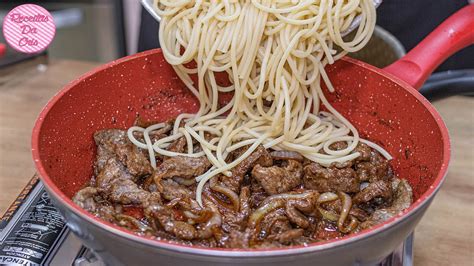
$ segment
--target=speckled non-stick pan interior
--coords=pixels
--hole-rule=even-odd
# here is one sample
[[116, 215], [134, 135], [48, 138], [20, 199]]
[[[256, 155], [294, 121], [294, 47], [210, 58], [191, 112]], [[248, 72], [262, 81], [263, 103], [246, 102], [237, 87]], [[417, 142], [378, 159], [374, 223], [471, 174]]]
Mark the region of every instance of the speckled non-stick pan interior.
[[[166, 63], [160, 50], [152, 50], [104, 66], [74, 81], [54, 99], [48, 105], [49, 110], [42, 119], [37, 145], [40, 159], [47, 175], [66, 196], [71, 197], [91, 178], [95, 153], [95, 147], [92, 136], [96, 130], [111, 128], [127, 128], [131, 126], [137, 115], [150, 120], [163, 121], [174, 117], [182, 112], [195, 112], [198, 108], [198, 102], [176, 76], [171, 66]], [[385, 76], [380, 70], [350, 59], [343, 59], [328, 67], [328, 73], [336, 90], [334, 94], [325, 93], [333, 105], [356, 126], [363, 137], [374, 141], [387, 149], [395, 157], [391, 163], [397, 176], [408, 179], [414, 190], [417, 199], [431, 187], [443, 165], [444, 151], [444, 139], [436, 118], [427, 107], [427, 103], [412, 87], [401, 85], [398, 80]]]

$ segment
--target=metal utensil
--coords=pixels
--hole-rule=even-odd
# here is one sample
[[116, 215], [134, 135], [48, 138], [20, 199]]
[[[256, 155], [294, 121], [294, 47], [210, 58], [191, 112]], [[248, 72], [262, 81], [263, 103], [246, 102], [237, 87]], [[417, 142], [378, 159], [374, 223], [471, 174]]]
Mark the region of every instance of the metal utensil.
[[[161, 21], [161, 18], [157, 12], [154, 6], [154, 0], [141, 0], [142, 5], [150, 14], [152, 16], [159, 22]], [[342, 32], [342, 36], [344, 36], [351, 32], [358, 27], [361, 21], [361, 16], [359, 15], [353, 20], [349, 27], [346, 31]], [[374, 5], [376, 9], [382, 2], [382, 0], [373, 0], [373, 5]]]

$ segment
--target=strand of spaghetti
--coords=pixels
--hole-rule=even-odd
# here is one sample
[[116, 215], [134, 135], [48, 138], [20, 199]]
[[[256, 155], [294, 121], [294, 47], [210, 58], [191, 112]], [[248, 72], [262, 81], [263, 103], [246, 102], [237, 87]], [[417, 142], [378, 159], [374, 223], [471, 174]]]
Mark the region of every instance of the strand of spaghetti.
[[224, 171], [232, 169], [234, 167], [242, 161], [252, 153], [261, 143], [267, 136], [268, 135], [262, 135], [260, 138], [255, 140], [254, 144], [251, 145], [240, 157], [224, 167], [215, 169], [201, 176], [196, 178], [198, 180], [199, 178], [199, 182], [198, 185], [196, 189], [196, 199], [198, 203], [202, 206], [202, 200], [201, 196], [203, 187], [206, 182], [211, 178], [220, 173]]

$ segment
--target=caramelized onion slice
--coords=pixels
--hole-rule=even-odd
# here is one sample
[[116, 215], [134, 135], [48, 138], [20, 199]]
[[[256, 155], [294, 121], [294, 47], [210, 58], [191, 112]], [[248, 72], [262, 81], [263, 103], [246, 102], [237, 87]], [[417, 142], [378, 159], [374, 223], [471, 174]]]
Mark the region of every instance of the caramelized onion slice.
[[286, 200], [295, 199], [303, 199], [314, 196], [316, 196], [319, 194], [315, 191], [310, 191], [312, 190], [301, 193], [286, 193], [273, 195], [269, 197], [268, 197], [259, 205], [263, 205], [269, 202], [280, 199]]
[[250, 215], [249, 220], [249, 227], [252, 228], [256, 228], [257, 226], [260, 222], [267, 214], [276, 209], [279, 208], [283, 207], [285, 203], [284, 200], [279, 199], [264, 204]]
[[214, 232], [216, 228], [220, 228], [222, 223], [222, 217], [219, 211], [218, 210], [217, 206], [210, 202], [206, 202], [206, 204], [210, 209], [210, 213], [211, 211], [212, 215], [208, 221], [201, 227], [199, 228], [198, 233], [198, 238], [203, 239], [207, 239], [213, 236]]
[[131, 216], [122, 214], [116, 214], [115, 217], [123, 227], [124, 226], [127, 224], [123, 224], [124, 222], [129, 223], [135, 226], [139, 231], [144, 232], [148, 231], [152, 231], [152, 228], [143, 223], [137, 219]]
[[184, 217], [185, 215], [188, 219], [192, 219], [194, 223], [203, 223], [208, 221], [213, 215], [212, 211], [208, 210], [201, 210], [196, 214], [190, 211], [186, 210], [187, 211], [183, 211]]
[[336, 214], [330, 211], [324, 209], [320, 207], [318, 207], [319, 212], [320, 212], [324, 219], [329, 220], [327, 221], [337, 222], [339, 218], [340, 217]]
[[217, 181], [217, 177], [215, 177], [210, 180], [209, 186], [212, 190], [220, 193], [224, 195], [231, 201], [233, 208], [235, 211], [239, 211], [240, 205], [240, 201], [239, 197], [235, 192], [228, 188], [223, 186], [219, 185]]
[[275, 209], [280, 208], [284, 206], [286, 201], [292, 199], [304, 199], [310, 197], [317, 197], [317, 192], [313, 191], [309, 191], [302, 193], [287, 193], [274, 195], [267, 198], [261, 203], [259, 208], [252, 213], [249, 218], [249, 226], [252, 228], [256, 228], [259, 223], [263, 218], [267, 214]]
[[339, 229], [341, 232], [346, 234], [349, 233], [353, 232], [357, 227], [359, 223], [357, 219], [355, 217], [351, 216], [351, 221], [349, 225], [347, 227]]
[[338, 195], [332, 192], [326, 192], [322, 194], [321, 194], [318, 199], [318, 203], [323, 203], [333, 201], [338, 199]]
[[352, 206], [352, 201], [351, 197], [347, 194], [343, 192], [338, 192], [339, 197], [342, 203], [342, 208], [338, 221], [338, 229], [342, 232], [344, 232], [344, 224], [347, 218], [349, 213]]

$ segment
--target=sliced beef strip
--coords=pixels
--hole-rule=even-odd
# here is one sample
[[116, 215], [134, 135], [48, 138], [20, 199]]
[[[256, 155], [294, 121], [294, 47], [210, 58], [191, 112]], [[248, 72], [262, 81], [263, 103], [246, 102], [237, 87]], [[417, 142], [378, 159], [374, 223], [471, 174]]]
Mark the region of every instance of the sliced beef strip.
[[[353, 163], [352, 159], [348, 161], [342, 162], [335, 162], [331, 163], [330, 167], [334, 167], [342, 169], [343, 168], [352, 167]], [[348, 147], [347, 142], [343, 141], [339, 141], [332, 144], [328, 147], [332, 150], [336, 150], [336, 151], [344, 149]]]
[[307, 229], [311, 227], [312, 216], [313, 218], [316, 215], [320, 215], [316, 208], [319, 195], [316, 191], [312, 191], [306, 190], [307, 195], [301, 198], [288, 199], [285, 204], [285, 211], [286, 215], [292, 224], [296, 225], [300, 228]]
[[303, 180], [305, 188], [317, 190], [319, 193], [332, 191], [335, 192], [340, 191], [348, 193], [353, 193], [359, 191], [360, 183], [356, 176], [355, 171], [351, 168], [346, 168], [340, 169], [335, 167], [329, 168], [325, 168], [320, 165], [316, 163], [312, 163], [304, 166], [304, 176]]
[[153, 179], [157, 185], [163, 179], [175, 177], [185, 178], [188, 179], [196, 177], [204, 173], [211, 167], [211, 163], [209, 161], [205, 156], [197, 157], [176, 156], [168, 159], [162, 162], [156, 169], [153, 175]]
[[330, 164], [329, 168], [339, 168], [337, 169], [349, 168], [353, 166], [353, 161], [351, 160], [343, 162], [334, 162]]
[[297, 225], [298, 227], [303, 228], [305, 229], [309, 227], [309, 222], [308, 218], [301, 212], [309, 213], [313, 211], [314, 207], [313, 203], [310, 202], [306, 200], [288, 200], [285, 207], [285, 211], [288, 218], [292, 223]]
[[72, 199], [75, 204], [98, 217], [99, 217], [107, 221], [113, 221], [115, 213], [118, 211], [114, 210], [116, 209], [101, 197], [97, 188], [93, 187], [85, 187], [76, 193]]
[[[370, 160], [371, 156], [372, 150], [369, 146], [365, 144], [360, 142], [356, 147], [353, 152], [358, 152], [361, 154], [354, 160], [347, 161], [340, 163], [342, 162], [335, 162], [330, 165], [330, 167], [344, 168], [351, 167], [356, 163], [365, 162]], [[346, 142], [337, 142], [330, 145], [330, 149], [336, 150], [340, 150], [348, 147]]]
[[126, 204], [124, 205], [131, 204], [138, 205], [143, 203], [149, 195], [149, 192], [142, 189], [132, 180], [132, 176], [128, 173], [122, 164], [116, 158], [111, 158], [106, 162], [101, 171], [96, 178], [96, 184], [103, 197], [115, 203]]
[[98, 174], [95, 179], [96, 186], [102, 190], [107, 190], [113, 180], [118, 179], [124, 179], [133, 180], [134, 178], [126, 169], [122, 163], [113, 157], [105, 161], [103, 166]]
[[379, 180], [368, 184], [368, 186], [363, 189], [353, 197], [353, 201], [355, 204], [366, 203], [367, 203], [376, 198], [382, 198], [385, 202], [390, 202], [392, 197], [392, 189], [391, 185], [392, 184], [387, 181], [381, 180]]
[[267, 167], [263, 167], [257, 164], [253, 169], [251, 173], [252, 177], [259, 181], [262, 186], [268, 195], [272, 195], [290, 191], [301, 183], [301, 178], [303, 173], [303, 169], [302, 164], [294, 160], [288, 160], [287, 165], [283, 167], [275, 166]]
[[[399, 182], [395, 182], [395, 178], [392, 182], [392, 187], [394, 194], [392, 204], [390, 207], [392, 209], [401, 211], [406, 209], [410, 207], [410, 206], [413, 202], [413, 193], [412, 188], [406, 179], [400, 179], [396, 178], [400, 181]], [[393, 184], [395, 183], [399, 184], [395, 187]]]
[[302, 193], [294, 193], [280, 194], [280, 196], [275, 196], [264, 203], [262, 205], [256, 212], [260, 211], [267, 206], [274, 206], [274, 210], [269, 209], [268, 213], [262, 214], [263, 216], [259, 222], [249, 221], [248, 227], [250, 227], [254, 229], [253, 239], [257, 242], [267, 240], [276, 240], [280, 234], [298, 227], [305, 229], [310, 227], [310, 219], [304, 214], [311, 215], [314, 211], [319, 194], [315, 191], [307, 191]]
[[328, 183], [329, 187], [334, 191], [340, 191], [348, 193], [355, 192], [359, 192], [360, 183], [356, 177], [355, 171], [351, 168], [345, 168], [341, 169], [333, 168], [329, 168], [329, 172], [332, 172], [334, 178], [329, 178]]
[[299, 153], [294, 151], [282, 150], [277, 150], [279, 151], [274, 151], [270, 152], [271, 157], [272, 155], [273, 160], [295, 160], [299, 162], [304, 162], [305, 158]]
[[226, 233], [230, 233], [234, 231], [240, 231], [246, 228], [247, 222], [248, 217], [251, 211], [250, 200], [250, 190], [248, 186], [243, 186], [241, 190], [239, 197], [240, 205], [238, 211], [235, 211], [233, 207], [229, 204], [226, 204], [216, 198], [216, 193], [212, 193], [211, 190], [207, 189], [204, 190], [204, 195], [215, 204], [218, 208], [222, 216], [222, 230]]
[[255, 239], [264, 240], [265, 238], [274, 239], [280, 234], [287, 231], [292, 229], [292, 227], [284, 209], [278, 209], [271, 212], [264, 217], [260, 223], [260, 232], [254, 232], [258, 235], [254, 235]]
[[[149, 133], [150, 138], [152, 142], [153, 143], [158, 140], [160, 139], [168, 136], [173, 126], [174, 122], [174, 120], [168, 120], [167, 122], [166, 120], [164, 127], [161, 128], [153, 131]], [[134, 126], [143, 127], [141, 128], [146, 128], [155, 124], [161, 123], [162, 122], [154, 121], [146, 121], [140, 117], [137, 117], [137, 118], [134, 123]], [[144, 142], [143, 133], [138, 131], [137, 131], [135, 132], [134, 133], [135, 137], [141, 141]]]
[[[145, 119], [140, 116], [137, 116], [133, 124], [134, 126], [143, 127], [141, 128], [146, 128], [150, 126], [156, 124], [161, 122], [156, 121], [152, 121], [148, 120]], [[169, 124], [172, 124], [174, 120], [170, 120], [166, 122]]]
[[169, 233], [173, 234], [175, 236], [180, 239], [187, 240], [191, 240], [197, 237], [198, 234], [195, 228], [191, 225], [185, 222], [176, 220], [174, 218], [174, 214], [173, 209], [157, 204], [150, 207], [148, 211], [148, 216], [156, 219], [164, 230]]
[[392, 178], [392, 174], [391, 169], [387, 160], [375, 150], [370, 150], [370, 154], [369, 159], [356, 163], [355, 167], [359, 181], [367, 181], [372, 182], [378, 180], [388, 180]]
[[113, 157], [117, 157], [120, 161], [127, 169], [130, 174], [138, 178], [138, 177], [151, 174], [153, 170], [145, 153], [128, 140], [126, 131], [117, 129], [110, 129], [104, 130], [97, 131], [93, 136], [97, 146], [97, 155], [96, 174], [100, 172], [107, 160]]
[[343, 141], [340, 141], [333, 143], [328, 147], [332, 150], [336, 150], [337, 151], [342, 150], [348, 147], [347, 142]]
[[[174, 199], [173, 201], [165, 205], [161, 204], [158, 202], [150, 202], [150, 203], [145, 210], [145, 215], [152, 219], [156, 219], [163, 229], [167, 232], [182, 240], [205, 239], [211, 238], [214, 234], [213, 230], [220, 228], [222, 220], [221, 215], [217, 209], [217, 206], [206, 200], [203, 204], [207, 207], [204, 209], [199, 207], [197, 203], [191, 199]], [[193, 218], [193, 223], [185, 216], [185, 212], [189, 212], [199, 217], [197, 218]]]
[[168, 200], [179, 199], [194, 198], [194, 192], [188, 187], [179, 184], [173, 180], [171, 179], [165, 179], [160, 181], [160, 184], [158, 189], [161, 193], [162, 197]]
[[250, 197], [250, 204], [251, 208], [257, 208], [264, 199], [268, 196], [265, 191], [261, 184], [255, 179], [254, 178], [250, 178], [250, 192], [251, 190]]
[[126, 205], [130, 204], [135, 205], [140, 205], [147, 200], [150, 194], [149, 192], [142, 189], [137, 186], [137, 184], [130, 180], [126, 179], [115, 179], [111, 184], [110, 189], [107, 194], [108, 199], [113, 202]]
[[98, 192], [97, 188], [91, 187], [85, 187], [77, 192], [72, 199], [78, 206], [86, 210], [86, 211], [93, 212], [97, 209], [96, 202], [94, 198], [94, 197], [99, 196], [99, 192]]
[[[256, 150], [252, 153], [240, 163], [231, 170], [231, 176], [229, 177], [222, 175], [220, 179], [221, 183], [226, 187], [234, 191], [234, 192], [238, 192], [240, 188], [241, 184], [244, 179], [244, 175], [249, 171], [256, 165], [258, 164], [264, 167], [268, 167], [272, 165], [273, 161], [271, 156], [267, 150], [262, 146], [258, 146]], [[237, 158], [243, 154], [246, 149], [242, 149], [239, 156], [234, 156]]]

